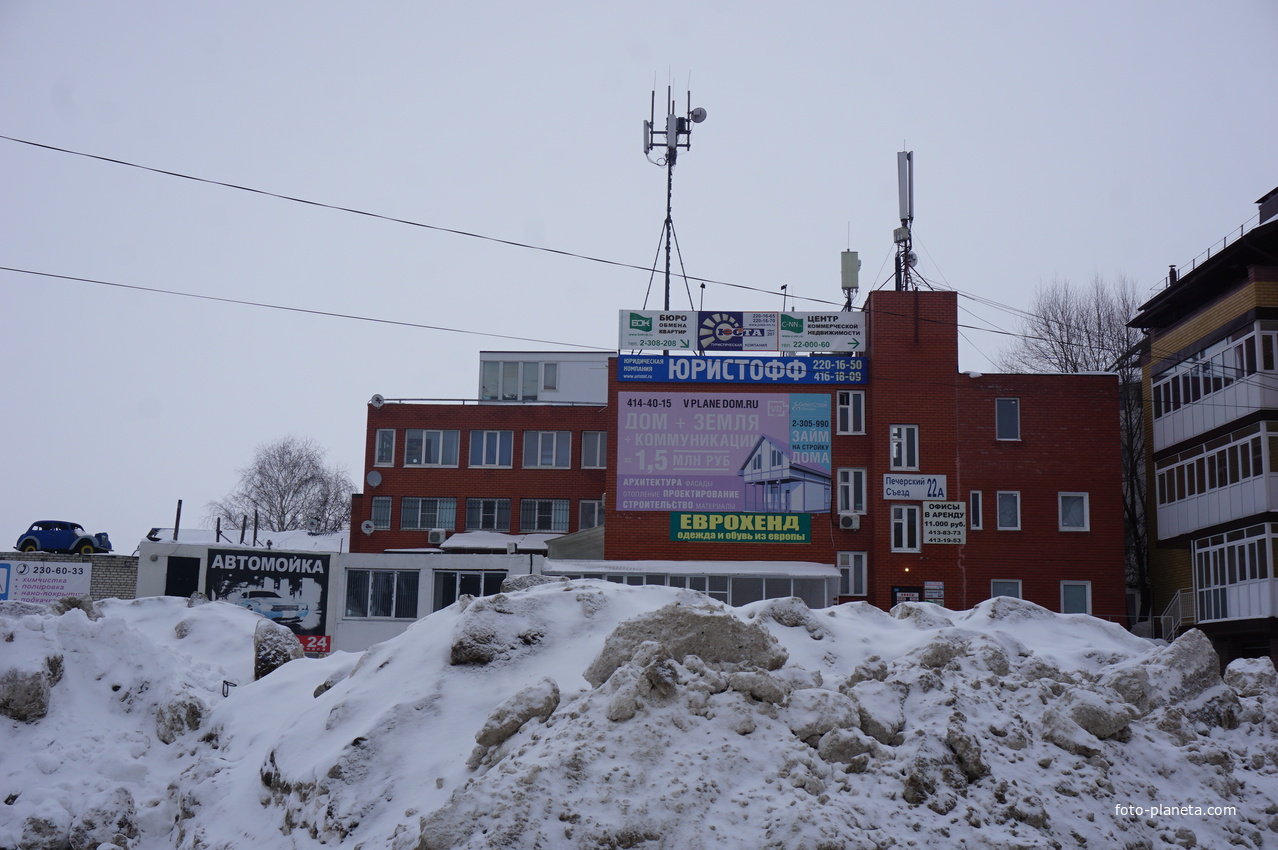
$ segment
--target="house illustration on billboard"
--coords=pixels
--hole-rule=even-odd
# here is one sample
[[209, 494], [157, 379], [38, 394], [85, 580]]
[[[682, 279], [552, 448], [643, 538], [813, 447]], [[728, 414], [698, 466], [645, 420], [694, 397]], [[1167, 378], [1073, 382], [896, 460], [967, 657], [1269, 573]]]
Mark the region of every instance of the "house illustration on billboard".
[[796, 513], [817, 513], [830, 511], [831, 475], [828, 469], [793, 461], [787, 446], [766, 435], [761, 435], [738, 472], [744, 482], [745, 510]]

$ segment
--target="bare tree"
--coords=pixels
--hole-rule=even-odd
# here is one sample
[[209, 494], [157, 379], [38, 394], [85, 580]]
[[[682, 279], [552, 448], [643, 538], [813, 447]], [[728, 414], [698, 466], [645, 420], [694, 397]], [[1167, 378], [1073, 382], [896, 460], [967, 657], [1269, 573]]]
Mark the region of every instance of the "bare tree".
[[1138, 330], [1126, 326], [1142, 303], [1134, 282], [1120, 275], [1112, 285], [1096, 274], [1087, 288], [1075, 288], [1067, 281], [1058, 280], [1038, 290], [1022, 322], [1017, 341], [999, 357], [998, 367], [1011, 372], [1115, 372], [1119, 378], [1120, 434], [1122, 445], [1123, 504], [1126, 542], [1126, 576], [1128, 586], [1141, 592], [1141, 619], [1148, 618], [1152, 594], [1148, 568], [1148, 546], [1146, 516], [1145, 451], [1141, 373], [1137, 352], [1144, 338]]
[[223, 499], [208, 502], [209, 521], [219, 519], [236, 526], [245, 517], [257, 516], [265, 530], [276, 531], [308, 529], [323, 533], [338, 531], [347, 527], [350, 515], [350, 497], [355, 488], [344, 469], [325, 466], [326, 453], [315, 441], [291, 436], [258, 446], [251, 464], [240, 470], [241, 478], [235, 490]]

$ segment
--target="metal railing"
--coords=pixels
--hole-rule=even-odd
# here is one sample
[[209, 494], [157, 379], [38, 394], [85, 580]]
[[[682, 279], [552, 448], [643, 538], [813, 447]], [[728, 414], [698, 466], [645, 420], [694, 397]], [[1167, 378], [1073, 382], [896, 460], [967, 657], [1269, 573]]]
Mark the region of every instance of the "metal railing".
[[1194, 625], [1196, 621], [1195, 600], [1193, 589], [1180, 589], [1174, 596], [1159, 618], [1160, 628], [1160, 636], [1168, 640], [1173, 640], [1181, 628], [1186, 625]]

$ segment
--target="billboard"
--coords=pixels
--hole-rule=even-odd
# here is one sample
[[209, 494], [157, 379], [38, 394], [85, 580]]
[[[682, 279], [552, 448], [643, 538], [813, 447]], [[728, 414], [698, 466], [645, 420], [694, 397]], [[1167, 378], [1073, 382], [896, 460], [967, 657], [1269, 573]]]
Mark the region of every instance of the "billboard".
[[289, 628], [299, 636], [323, 635], [330, 569], [330, 553], [232, 549], [208, 549], [207, 587], [209, 597], [238, 604]]
[[671, 512], [670, 517], [670, 539], [676, 541], [720, 542], [811, 543], [811, 517], [806, 514], [702, 512]]
[[90, 591], [92, 572], [92, 562], [75, 562], [9, 561], [0, 563], [0, 600], [13, 600], [41, 604], [49, 604], [67, 596], [88, 595]]
[[621, 511], [816, 513], [830, 511], [831, 467], [830, 457], [831, 411], [830, 395], [814, 393], [624, 392], [618, 394], [617, 509]]
[[865, 348], [864, 313], [859, 311], [818, 313], [777, 311], [669, 311], [621, 310], [619, 316], [619, 350], [657, 350], [694, 352], [735, 352], [768, 351], [830, 353], [858, 353]]
[[866, 359], [859, 356], [739, 356], [717, 355], [676, 357], [664, 356], [619, 355], [617, 374], [620, 381], [697, 383], [772, 384], [865, 384], [867, 380]]

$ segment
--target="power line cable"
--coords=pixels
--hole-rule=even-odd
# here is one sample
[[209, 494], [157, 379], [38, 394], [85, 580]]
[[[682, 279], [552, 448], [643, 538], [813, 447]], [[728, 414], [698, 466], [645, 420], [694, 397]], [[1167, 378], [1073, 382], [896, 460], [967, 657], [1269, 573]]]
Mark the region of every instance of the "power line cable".
[[547, 340], [417, 323], [333, 312], [306, 308], [251, 301], [114, 282], [97, 279], [23, 269], [0, 265], [0, 271], [5, 271], [151, 293], [168, 295], [247, 306], [345, 319], [470, 335], [579, 348], [602, 351], [611, 351], [615, 349], [576, 343]]
[[[129, 161], [27, 140], [0, 134], [1, 139], [42, 149], [96, 160], [160, 174], [308, 205], [500, 244], [655, 274], [657, 270], [655, 263], [650, 267], [512, 240], [385, 215], [355, 208], [331, 204], [140, 164]], [[531, 342], [541, 342], [602, 350], [598, 347], [492, 334], [351, 315], [346, 317], [358, 320], [379, 322]], [[1026, 318], [1036, 318], [1050, 323], [1057, 320], [964, 292], [946, 284], [945, 288], [959, 295]], [[158, 289], [152, 289], [158, 293], [225, 301], [269, 308], [336, 316], [342, 315], [300, 308], [219, 298], [212, 296]], [[685, 274], [685, 286], [688, 280], [773, 295], [783, 294], [778, 291]], [[145, 291], [147, 287], [19, 269], [8, 269], [21, 273], [44, 275]], [[1043, 341], [1051, 340], [1037, 335], [998, 330], [958, 323], [959, 328]], [[838, 302], [806, 296], [792, 296], [799, 300], [838, 307]], [[1062, 344], [1082, 347], [1088, 344], [1062, 340]], [[1117, 357], [1125, 352], [1103, 347]], [[889, 276], [874, 289], [882, 289], [890, 280]], [[932, 288], [932, 283], [923, 279]]]
[[[469, 231], [441, 226], [308, 199], [144, 165], [124, 160], [31, 141], [0, 134], [0, 139], [43, 149], [87, 158], [201, 183], [209, 184], [307, 205], [470, 238], [633, 270], [655, 272], [655, 268], [559, 249], [495, 237]], [[687, 275], [688, 279], [711, 284], [774, 295], [780, 293], [756, 287]], [[836, 302], [807, 297], [803, 300], [838, 306]]]

